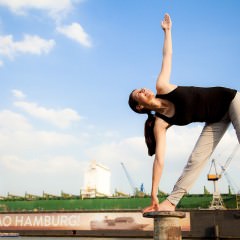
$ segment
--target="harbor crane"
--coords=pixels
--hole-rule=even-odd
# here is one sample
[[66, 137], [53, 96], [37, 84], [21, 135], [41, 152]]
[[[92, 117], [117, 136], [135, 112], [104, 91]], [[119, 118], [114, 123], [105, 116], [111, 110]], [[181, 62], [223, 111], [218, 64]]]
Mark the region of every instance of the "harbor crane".
[[[218, 181], [221, 177], [221, 175], [217, 173], [216, 164], [215, 159], [212, 159], [212, 161], [211, 165], [210, 170], [207, 176], [208, 177], [208, 181], [212, 181], [214, 185], [213, 199], [212, 200], [211, 204], [209, 208], [212, 209], [224, 209], [224, 206], [222, 198], [218, 190], [218, 186], [217, 183]], [[210, 173], [213, 167], [214, 167], [215, 173]]]
[[[238, 184], [236, 184], [230, 176], [227, 171], [224, 171], [223, 173], [228, 183], [230, 191], [232, 192], [230, 193], [236, 194], [240, 194], [240, 186], [239, 188]], [[224, 167], [221, 165], [220, 166], [223, 171], [223, 169]]]
[[140, 190], [136, 187], [133, 181], [126, 168], [123, 162], [121, 162], [121, 164], [125, 173], [129, 183], [132, 189], [134, 195], [137, 196], [144, 196], [144, 188], [143, 184], [141, 184], [140, 189]]
[[[210, 209], [219, 209], [224, 208], [223, 202], [220, 194], [218, 190], [218, 184], [217, 186], [218, 181], [224, 173], [226, 177], [226, 170], [228, 167], [231, 161], [237, 152], [239, 148], [239, 144], [237, 144], [233, 150], [231, 154], [228, 158], [225, 164], [221, 167], [221, 171], [219, 175], [217, 172], [216, 166], [216, 162], [215, 159], [212, 159], [211, 167], [207, 176], [209, 181], [213, 181], [214, 186], [213, 199], [211, 204]], [[211, 173], [211, 170], [214, 166], [215, 174]]]

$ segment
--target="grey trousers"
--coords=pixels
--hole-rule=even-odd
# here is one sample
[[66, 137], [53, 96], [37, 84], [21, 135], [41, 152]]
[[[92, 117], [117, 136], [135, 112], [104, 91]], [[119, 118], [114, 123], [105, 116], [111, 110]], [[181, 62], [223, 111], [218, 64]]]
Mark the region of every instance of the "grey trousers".
[[195, 146], [192, 152], [184, 169], [182, 174], [176, 183], [171, 193], [167, 198], [172, 204], [177, 205], [185, 193], [189, 191], [195, 182], [201, 171], [210, 157], [214, 150], [226, 131], [230, 124], [232, 123], [237, 135], [238, 141], [240, 144], [240, 93], [238, 92], [234, 98], [231, 103], [228, 111], [221, 121], [215, 123], [209, 124], [205, 124], [205, 125]]

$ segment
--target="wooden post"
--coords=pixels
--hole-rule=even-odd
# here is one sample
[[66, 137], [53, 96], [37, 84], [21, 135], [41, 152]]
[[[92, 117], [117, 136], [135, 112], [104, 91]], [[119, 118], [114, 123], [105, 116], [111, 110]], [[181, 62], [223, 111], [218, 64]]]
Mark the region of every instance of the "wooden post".
[[173, 211], [175, 212], [169, 211], [158, 211], [154, 212], [148, 212], [143, 214], [143, 217], [152, 218], [154, 218], [154, 240], [180, 240], [182, 239], [180, 222], [180, 218], [184, 218], [186, 214], [183, 212], [179, 212]]

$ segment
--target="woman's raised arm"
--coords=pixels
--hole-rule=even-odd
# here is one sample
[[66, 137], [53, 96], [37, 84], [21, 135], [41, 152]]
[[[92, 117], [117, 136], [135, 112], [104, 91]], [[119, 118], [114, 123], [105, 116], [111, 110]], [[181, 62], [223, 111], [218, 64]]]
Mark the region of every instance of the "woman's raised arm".
[[171, 30], [172, 24], [170, 16], [167, 14], [165, 14], [164, 19], [161, 24], [162, 28], [164, 32], [164, 36], [163, 53], [162, 65], [160, 73], [157, 80], [156, 87], [157, 93], [165, 93], [172, 89], [170, 89], [170, 84], [169, 84], [171, 72], [172, 60], [172, 43]]

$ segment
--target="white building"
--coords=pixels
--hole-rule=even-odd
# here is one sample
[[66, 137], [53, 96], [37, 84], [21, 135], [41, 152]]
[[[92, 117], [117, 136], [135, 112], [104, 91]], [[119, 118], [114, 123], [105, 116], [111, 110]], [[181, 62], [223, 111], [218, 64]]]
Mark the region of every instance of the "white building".
[[82, 191], [81, 190], [81, 194], [83, 198], [88, 197], [106, 196], [110, 196], [111, 194], [110, 188], [111, 190], [110, 181], [111, 173], [109, 168], [98, 163], [95, 162], [97, 161], [92, 161], [88, 169], [85, 173], [84, 178], [84, 187]]

